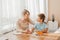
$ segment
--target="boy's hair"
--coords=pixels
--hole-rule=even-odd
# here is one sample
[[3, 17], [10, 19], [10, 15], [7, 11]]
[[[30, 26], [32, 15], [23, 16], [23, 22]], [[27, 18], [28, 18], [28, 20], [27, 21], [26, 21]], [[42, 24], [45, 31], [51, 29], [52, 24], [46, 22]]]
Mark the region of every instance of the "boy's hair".
[[41, 18], [43, 23], [45, 19], [45, 15], [43, 14], [42, 14], [37, 15], [40, 17], [40, 20]]

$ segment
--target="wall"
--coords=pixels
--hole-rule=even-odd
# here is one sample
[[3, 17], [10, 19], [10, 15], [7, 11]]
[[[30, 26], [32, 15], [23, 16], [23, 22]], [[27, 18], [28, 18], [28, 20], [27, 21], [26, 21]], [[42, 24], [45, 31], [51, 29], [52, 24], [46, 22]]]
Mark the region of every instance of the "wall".
[[58, 22], [60, 27], [60, 0], [48, 0], [48, 6], [49, 12], [48, 10], [49, 16], [49, 20], [51, 20], [51, 17], [53, 13], [55, 16], [55, 18]]

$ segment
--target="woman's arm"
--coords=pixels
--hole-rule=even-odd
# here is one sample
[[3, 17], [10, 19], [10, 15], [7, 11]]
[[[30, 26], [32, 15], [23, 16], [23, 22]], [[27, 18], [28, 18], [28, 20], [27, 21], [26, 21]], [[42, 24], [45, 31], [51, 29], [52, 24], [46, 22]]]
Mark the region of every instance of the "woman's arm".
[[30, 19], [29, 18], [30, 23], [34, 25], [34, 22]]
[[20, 27], [22, 29], [23, 28], [21, 24], [21, 20], [19, 19], [17, 22], [17, 26], [20, 30]]

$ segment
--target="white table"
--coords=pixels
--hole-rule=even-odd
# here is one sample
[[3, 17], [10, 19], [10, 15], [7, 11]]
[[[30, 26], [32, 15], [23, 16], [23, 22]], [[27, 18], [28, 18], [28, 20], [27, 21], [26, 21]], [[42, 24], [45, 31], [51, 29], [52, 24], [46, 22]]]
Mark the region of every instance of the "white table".
[[58, 29], [53, 33], [60, 33], [60, 28]]

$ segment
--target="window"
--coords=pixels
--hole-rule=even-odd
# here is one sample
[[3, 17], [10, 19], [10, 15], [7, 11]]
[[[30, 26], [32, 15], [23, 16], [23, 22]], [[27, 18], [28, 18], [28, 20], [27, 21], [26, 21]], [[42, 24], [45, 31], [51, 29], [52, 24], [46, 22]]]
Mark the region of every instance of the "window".
[[36, 20], [38, 14], [40, 13], [44, 13], [46, 16], [46, 22], [48, 18], [48, 0], [26, 0], [25, 3], [26, 3], [26, 7], [25, 8], [29, 10], [31, 14], [31, 18], [35, 20]]
[[41, 13], [45, 13], [46, 17], [46, 21], [48, 17], [48, 0], [0, 0], [0, 9], [1, 7], [0, 12], [1, 10], [0, 14], [1, 18], [0, 16], [1, 22], [0, 20], [0, 25], [3, 24], [11, 24], [15, 23], [17, 19], [23, 17], [21, 15], [23, 14], [21, 13], [23, 9], [28, 9], [30, 11], [31, 15], [30, 18], [31, 16], [32, 20], [36, 20], [38, 14]]

